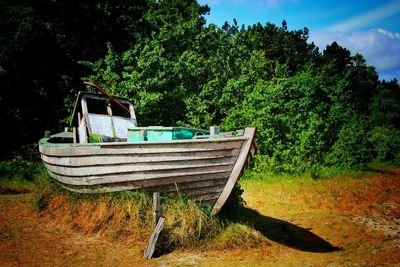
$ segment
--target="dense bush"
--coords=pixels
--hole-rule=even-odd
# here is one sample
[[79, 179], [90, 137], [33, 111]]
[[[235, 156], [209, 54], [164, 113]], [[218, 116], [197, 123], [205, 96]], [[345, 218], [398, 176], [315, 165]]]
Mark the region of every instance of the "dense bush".
[[368, 137], [368, 128], [364, 119], [360, 118], [359, 120], [351, 121], [343, 126], [338, 135], [338, 139], [333, 146], [331, 151], [326, 157], [326, 162], [331, 165], [350, 167], [365, 166], [374, 159], [374, 148], [371, 142]]
[[6, 159], [0, 162], [0, 181], [4, 182], [9, 181], [28, 181], [32, 182], [36, 180], [39, 173], [43, 173], [43, 167], [40, 161], [40, 157], [37, 144], [31, 144], [22, 147], [11, 155]]
[[[270, 23], [263, 25], [259, 23], [248, 27], [225, 23], [222, 27], [207, 23], [204, 17], [210, 10], [194, 1], [159, 1], [151, 0], [134, 2], [122, 1], [115, 3], [108, 1], [69, 3], [59, 2], [49, 3], [44, 0], [34, 4], [5, 2], [3, 28], [12, 30], [5, 31], [0, 48], [3, 52], [0, 63], [7, 71], [0, 73], [0, 82], [6, 90], [0, 97], [1, 107], [7, 115], [4, 125], [15, 125], [13, 138], [31, 143], [33, 136], [38, 139], [48, 123], [54, 129], [59, 121], [66, 121], [65, 110], [72, 107], [73, 95], [82, 88], [78, 86], [81, 76], [106, 88], [110, 93], [127, 97], [137, 103], [136, 109], [139, 125], [174, 125], [207, 128], [211, 125], [220, 125], [225, 131], [252, 125], [257, 126], [257, 140], [260, 150], [255, 166], [278, 172], [299, 173], [325, 165], [351, 168], [364, 166], [373, 161], [399, 162], [400, 88], [397, 79], [389, 82], [379, 80], [374, 68], [367, 65], [361, 54], [351, 55], [350, 51], [334, 42], [321, 52], [312, 44], [308, 43], [308, 29], [289, 31], [285, 20], [281, 27]], [[26, 92], [25, 88], [31, 88], [22, 102], [5, 101], [6, 97]], [[25, 66], [17, 76], [8, 76], [12, 71], [26, 62], [41, 63], [40, 67]], [[14, 60], [16, 48], [31, 56], [28, 61]], [[77, 23], [83, 27], [85, 33], [96, 31], [96, 35], [91, 38], [77, 30]], [[81, 11], [72, 19], [64, 15], [76, 9]], [[53, 68], [55, 56], [65, 63]], [[46, 69], [52, 69], [52, 79], [46, 79]], [[93, 24], [84, 22], [93, 17]], [[26, 105], [30, 101], [35, 101], [36, 105]], [[47, 107], [39, 112], [36, 107]], [[30, 82], [22, 86], [19, 81]], [[41, 46], [43, 39], [48, 47]], [[35, 52], [30, 47], [39, 48]]]
[[370, 140], [374, 147], [374, 152], [375, 150], [376, 155], [375, 159], [380, 162], [387, 162], [400, 163], [400, 129], [396, 128], [392, 126], [378, 126], [371, 130], [370, 135]]
[[[207, 128], [213, 124], [219, 124], [225, 131], [252, 125], [257, 127], [257, 140], [260, 155], [256, 160], [256, 169], [264, 168], [276, 172], [299, 173], [312, 169], [314, 173], [318, 166], [325, 165], [349, 168], [363, 167], [374, 160], [395, 161], [399, 158], [394, 151], [399, 144], [395, 135], [377, 133], [378, 129], [394, 129], [393, 134], [399, 129], [400, 88], [396, 80], [388, 83], [379, 81], [374, 68], [368, 66], [360, 54], [352, 56], [351, 52], [335, 43], [330, 44], [321, 54], [313, 44], [307, 44], [308, 30], [288, 31], [285, 26], [279, 27], [268, 23], [264, 26], [260, 24], [239, 28], [235, 20], [233, 25], [226, 24], [220, 28], [212, 24], [205, 26], [202, 11], [196, 3], [188, 4], [189, 17], [182, 19], [183, 13], [170, 13], [161, 5], [156, 5], [152, 8], [161, 9], [164, 19], [156, 32], [123, 53], [116, 53], [111, 49], [106, 57], [94, 63], [86, 63], [95, 73], [87, 79], [106, 85], [112, 92], [136, 99], [139, 122], [143, 125], [161, 124], [166, 125], [181, 125]], [[171, 27], [177, 20], [182, 21], [177, 28]], [[174, 46], [179, 38], [186, 41]], [[155, 13], [149, 13], [147, 17], [153, 17]]]

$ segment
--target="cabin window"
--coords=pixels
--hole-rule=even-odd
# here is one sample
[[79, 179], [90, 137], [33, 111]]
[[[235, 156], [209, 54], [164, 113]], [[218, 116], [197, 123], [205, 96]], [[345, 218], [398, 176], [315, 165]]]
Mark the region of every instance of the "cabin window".
[[[107, 105], [109, 101], [111, 104], [111, 108], [113, 116], [116, 116], [130, 118], [130, 113], [127, 111], [123, 109], [117, 104], [110, 100], [97, 99], [93, 99], [87, 98], [86, 102], [87, 102], [88, 113], [97, 114], [107, 115]], [[123, 103], [122, 103], [128, 110], [129, 108], [129, 104]]]
[[[114, 116], [124, 117], [129, 118], [131, 117], [129, 112], [125, 110], [117, 104], [115, 102], [111, 101], [111, 107], [113, 115]], [[121, 102], [121, 104], [127, 108], [129, 111], [129, 104], [126, 104]]]

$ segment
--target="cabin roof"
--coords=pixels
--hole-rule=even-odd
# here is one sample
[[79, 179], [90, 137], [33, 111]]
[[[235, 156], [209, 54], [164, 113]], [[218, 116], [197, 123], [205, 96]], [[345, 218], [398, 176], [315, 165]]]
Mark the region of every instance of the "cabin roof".
[[[75, 102], [74, 109], [72, 115], [71, 124], [70, 122], [70, 127], [78, 125], [78, 121], [77, 123], [78, 117], [78, 112], [80, 112], [82, 116], [82, 112], [81, 100], [84, 96], [90, 99], [92, 97], [101, 98], [105, 100], [109, 99], [108, 97], [102, 94], [98, 94], [84, 91], [79, 91]], [[122, 97], [116, 96], [111, 96], [114, 98], [118, 100], [123, 103], [130, 103], [128, 99]]]

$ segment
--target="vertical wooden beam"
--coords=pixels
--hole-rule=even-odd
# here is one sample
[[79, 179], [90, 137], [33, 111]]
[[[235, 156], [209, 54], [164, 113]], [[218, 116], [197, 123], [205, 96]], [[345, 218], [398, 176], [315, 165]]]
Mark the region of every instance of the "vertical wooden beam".
[[154, 192], [153, 195], [153, 224], [156, 228], [156, 226], [161, 215], [160, 204], [160, 193], [158, 192]]
[[113, 119], [113, 115], [112, 111], [111, 104], [109, 101], [107, 104], [107, 111], [109, 118], [110, 116], [112, 130], [112, 134], [114, 139], [116, 139], [117, 138], [115, 124]]
[[86, 98], [85, 96], [82, 96], [81, 102], [82, 114], [83, 116], [88, 113], [87, 103]]
[[82, 115], [85, 120], [86, 126], [89, 134], [93, 132], [92, 131], [88, 115], [88, 111], [87, 102], [86, 96], [83, 96], [81, 100], [82, 111]]
[[165, 218], [161, 217], [160, 202], [160, 193], [158, 192], [154, 192], [153, 195], [153, 224], [155, 228], [151, 236], [144, 252], [144, 258], [148, 259], [152, 258], [156, 245], [159, 236], [164, 226], [164, 224]]
[[77, 141], [76, 132], [76, 127], [73, 127], [73, 142], [75, 145]]
[[143, 140], [143, 141], [147, 141], [148, 140], [147, 135], [147, 130], [143, 129], [141, 130], [139, 130], [139, 138]]
[[107, 107], [107, 113], [109, 116], [113, 116], [111, 107], [111, 103], [109, 102], [108, 101], [107, 105], [106, 109]]
[[81, 117], [83, 118], [79, 121], [78, 129], [79, 139], [79, 143], [87, 143], [88, 139], [86, 128], [86, 122], [85, 117]]
[[220, 127], [218, 126], [211, 126], [210, 129], [210, 136], [214, 136], [219, 134], [220, 132]]
[[137, 121], [135, 111], [133, 106], [130, 102], [129, 105], [130, 115], [134, 122], [135, 126], [136, 128], [137, 126]]

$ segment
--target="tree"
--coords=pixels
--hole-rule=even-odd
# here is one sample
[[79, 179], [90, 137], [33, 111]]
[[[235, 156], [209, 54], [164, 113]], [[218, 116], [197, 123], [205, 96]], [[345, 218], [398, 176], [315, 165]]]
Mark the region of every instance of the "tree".
[[10, 142], [2, 142], [0, 149], [3, 155], [22, 144], [36, 142], [43, 134], [44, 130], [50, 130], [59, 129], [68, 115], [66, 108], [72, 109], [73, 98], [77, 92], [82, 89], [81, 78], [89, 71], [79, 64], [79, 60], [95, 60], [105, 55], [107, 48], [106, 43], [112, 41], [115, 48], [119, 51], [125, 50], [143, 35], [148, 35], [146, 24], [142, 23], [142, 17], [147, 8], [147, 1], [134, 1], [122, 0], [117, 2], [111, 1], [52, 1], [48, 0], [28, 1], [17, 1], [1, 0], [0, 5], [0, 26], [2, 30], [0, 36], [0, 110], [2, 114], [0, 123], [9, 129], [4, 132], [5, 140], [14, 140]]
[[82, 88], [81, 77], [101, 85], [113, 94], [124, 96], [135, 101], [139, 125], [174, 125], [206, 128], [216, 124], [227, 130], [253, 125], [258, 127], [259, 156], [256, 160], [257, 168], [267, 168], [279, 172], [299, 173], [322, 164], [349, 167], [360, 167], [374, 160], [398, 162], [400, 156], [398, 152], [400, 120], [400, 89], [397, 81], [380, 82], [374, 68], [367, 65], [361, 54], [352, 55], [350, 51], [334, 42], [320, 53], [314, 44], [308, 44], [308, 29], [289, 31], [285, 20], [280, 28], [272, 23], [240, 26], [236, 20], [219, 27], [213, 24], [206, 25], [204, 16], [210, 12], [209, 7], [199, 5], [196, 1], [168, 0], [114, 1], [106, 0], [76, 2], [40, 0], [33, 3], [27, 1], [15, 2], [2, 0], [0, 26], [5, 30], [0, 37], [0, 86], [0, 111], [6, 114], [1, 123], [13, 126], [6, 138], [18, 140], [19, 144], [37, 141], [44, 129], [60, 128], [62, 122], [67, 121], [66, 107], [71, 109], [76, 91]]

